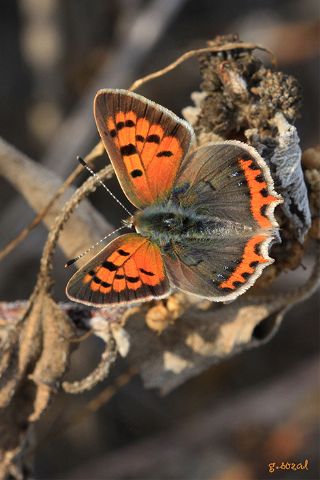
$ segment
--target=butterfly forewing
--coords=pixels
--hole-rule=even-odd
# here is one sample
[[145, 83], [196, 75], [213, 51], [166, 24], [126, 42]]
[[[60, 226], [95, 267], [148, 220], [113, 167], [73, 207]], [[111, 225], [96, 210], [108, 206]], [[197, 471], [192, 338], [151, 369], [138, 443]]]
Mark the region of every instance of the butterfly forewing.
[[182, 161], [188, 151], [193, 135], [193, 129], [185, 122], [168, 110], [141, 96], [124, 90], [116, 90], [104, 89], [97, 93], [94, 104], [94, 114], [99, 132], [122, 188], [129, 200], [138, 208], [142, 208], [156, 202], [167, 198], [171, 190]]
[[76, 273], [69, 281], [66, 292], [69, 298], [89, 305], [102, 306], [107, 304], [135, 302], [155, 298], [162, 298], [168, 294], [170, 290], [169, 283], [164, 268], [163, 261], [159, 247], [144, 237], [134, 233], [120, 236], [110, 243], [96, 256]]
[[276, 205], [282, 201], [280, 196], [275, 191], [269, 169], [262, 158], [255, 149], [241, 142], [235, 141], [227, 141], [221, 143], [209, 144], [199, 148], [185, 158], [178, 175], [173, 192], [181, 190], [181, 186], [184, 186], [184, 194], [181, 200], [183, 205], [191, 204], [196, 211], [206, 211], [211, 215], [221, 218], [226, 218], [254, 228], [273, 229], [278, 227], [273, 214]]

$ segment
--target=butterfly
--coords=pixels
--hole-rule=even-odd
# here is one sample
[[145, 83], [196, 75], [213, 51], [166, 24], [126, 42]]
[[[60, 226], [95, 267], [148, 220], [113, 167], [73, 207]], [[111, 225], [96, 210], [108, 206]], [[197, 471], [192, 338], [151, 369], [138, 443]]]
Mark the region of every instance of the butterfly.
[[94, 114], [98, 130], [124, 193], [137, 210], [127, 223], [136, 231], [117, 237], [73, 275], [67, 285], [66, 294], [70, 299], [81, 303], [100, 307], [110, 304], [132, 303], [167, 297], [174, 288], [214, 301], [230, 301], [244, 293], [273, 261], [268, 255], [269, 247], [278, 234], [278, 225], [274, 217], [274, 209], [283, 200], [274, 190], [272, 178], [267, 164], [253, 147], [238, 141], [227, 141], [191, 148], [194, 138], [192, 127], [169, 110], [135, 93], [118, 89], [105, 89], [98, 91], [94, 101]]

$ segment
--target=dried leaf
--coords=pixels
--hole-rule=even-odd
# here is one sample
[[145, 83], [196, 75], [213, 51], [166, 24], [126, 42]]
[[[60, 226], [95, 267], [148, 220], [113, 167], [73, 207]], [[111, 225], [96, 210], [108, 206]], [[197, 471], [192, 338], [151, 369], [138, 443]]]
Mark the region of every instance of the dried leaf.
[[292, 225], [297, 239], [302, 243], [311, 223], [311, 218], [307, 191], [301, 165], [301, 152], [297, 130], [293, 125], [290, 125], [282, 113], [278, 112], [270, 123], [276, 127], [277, 133], [272, 140], [259, 136], [257, 129], [252, 129], [245, 132], [247, 138], [250, 142], [262, 155], [268, 163], [273, 174], [278, 193], [283, 196], [284, 202], [281, 207]]

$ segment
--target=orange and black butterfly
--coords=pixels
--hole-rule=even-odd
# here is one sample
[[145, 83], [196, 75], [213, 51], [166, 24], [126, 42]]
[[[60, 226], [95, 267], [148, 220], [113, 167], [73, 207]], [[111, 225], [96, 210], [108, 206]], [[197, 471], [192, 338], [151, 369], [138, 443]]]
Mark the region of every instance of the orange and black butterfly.
[[128, 222], [136, 231], [118, 237], [104, 248], [69, 280], [66, 291], [69, 298], [82, 303], [96, 306], [143, 301], [165, 297], [175, 288], [214, 301], [230, 301], [245, 292], [260, 275], [263, 269], [274, 261], [268, 255], [269, 246], [278, 233], [278, 225], [274, 217], [274, 210], [282, 198], [275, 192], [269, 168], [254, 148], [238, 141], [230, 141], [209, 144], [189, 151], [194, 135], [190, 125], [165, 108], [139, 95], [123, 90], [104, 89], [97, 93], [94, 104], [94, 114], [99, 132], [124, 193], [137, 210]]

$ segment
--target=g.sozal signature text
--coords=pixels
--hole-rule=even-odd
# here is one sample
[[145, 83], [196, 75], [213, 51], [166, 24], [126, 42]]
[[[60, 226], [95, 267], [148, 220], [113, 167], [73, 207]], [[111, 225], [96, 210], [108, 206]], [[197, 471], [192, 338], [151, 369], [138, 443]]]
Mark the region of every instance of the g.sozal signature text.
[[304, 463], [302, 462], [296, 463], [285, 461], [287, 462], [281, 462], [281, 464], [276, 464], [278, 463], [274, 462], [268, 464], [269, 472], [269, 473], [273, 473], [277, 470], [290, 470], [294, 471], [303, 470], [308, 470], [308, 466], [309, 460], [305, 459]]

